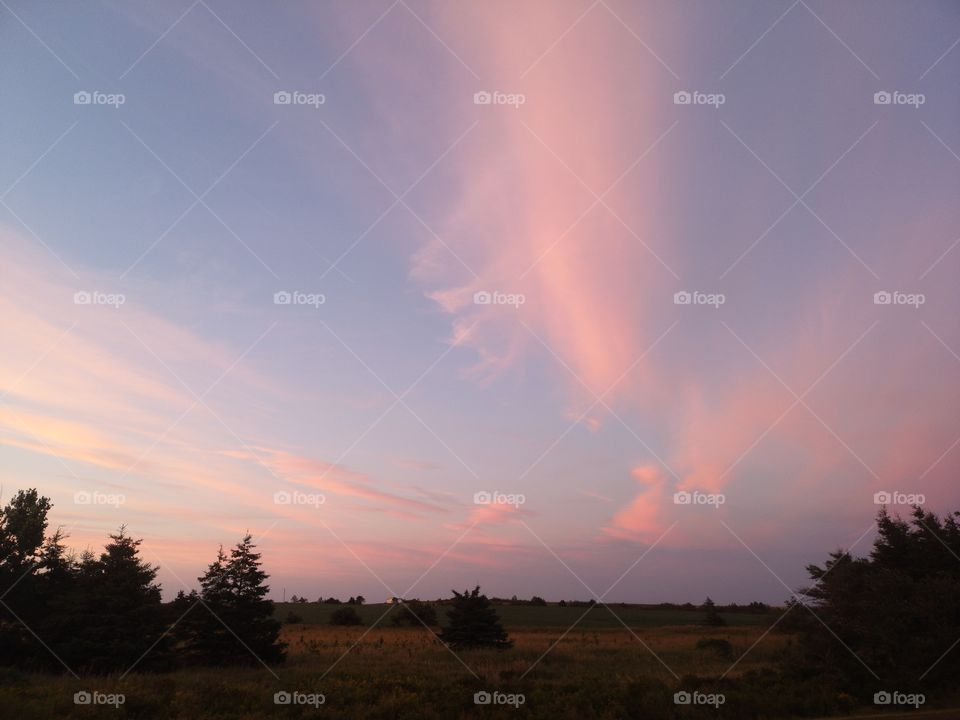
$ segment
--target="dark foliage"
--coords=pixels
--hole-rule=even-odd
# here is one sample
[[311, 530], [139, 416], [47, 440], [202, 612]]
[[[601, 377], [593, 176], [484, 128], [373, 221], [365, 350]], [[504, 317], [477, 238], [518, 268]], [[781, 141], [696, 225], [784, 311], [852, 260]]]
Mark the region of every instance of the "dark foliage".
[[227, 557], [221, 547], [215, 560], [200, 579], [201, 591], [179, 596], [173, 603], [175, 611], [182, 619], [175, 628], [180, 653], [190, 663], [216, 665], [267, 663], [282, 662], [285, 656], [285, 644], [279, 641], [281, 625], [274, 617], [274, 603], [265, 597], [270, 588], [264, 583], [268, 576], [261, 568], [260, 554], [255, 551], [251, 536], [247, 534]]
[[919, 691], [953, 687], [960, 672], [960, 654], [945, 652], [960, 634], [960, 512], [943, 519], [916, 506], [909, 521], [890, 516], [884, 507], [877, 516], [878, 534], [869, 558], [854, 558], [845, 552], [834, 552], [823, 566], [811, 565], [807, 569], [815, 584], [802, 592], [800, 599], [792, 603], [784, 626], [799, 633], [797, 651], [786, 659], [787, 666], [802, 672], [832, 676], [839, 685], [865, 696], [885, 687]]
[[451, 609], [448, 613], [448, 624], [443, 629], [439, 638], [454, 649], [486, 647], [504, 649], [511, 647], [513, 643], [508, 638], [497, 613], [486, 596], [481, 594], [478, 586], [472, 591], [465, 590], [462, 594], [455, 591]]
[[337, 609], [332, 613], [329, 621], [331, 625], [348, 626], [357, 626], [363, 624], [362, 620], [354, 608], [349, 606], [345, 606]]
[[435, 626], [439, 623], [436, 610], [432, 604], [418, 600], [405, 600], [392, 611], [391, 623], [395, 626], [408, 626], [412, 627]]
[[701, 624], [708, 626], [717, 627], [725, 626], [727, 624], [724, 618], [719, 613], [714, 602], [711, 598], [707, 597], [701, 608], [704, 612], [704, 617]]

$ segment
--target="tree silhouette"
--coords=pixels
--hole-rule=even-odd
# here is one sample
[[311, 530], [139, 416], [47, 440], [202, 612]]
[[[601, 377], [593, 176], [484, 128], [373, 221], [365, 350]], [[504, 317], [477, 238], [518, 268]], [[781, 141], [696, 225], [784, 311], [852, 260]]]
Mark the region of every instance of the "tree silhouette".
[[465, 590], [462, 594], [455, 591], [451, 609], [448, 613], [448, 624], [443, 628], [440, 639], [454, 649], [488, 647], [502, 649], [510, 648], [513, 643], [508, 637], [501, 624], [499, 616], [487, 597], [481, 594], [479, 585], [472, 591]]
[[268, 576], [261, 568], [260, 554], [256, 552], [249, 532], [227, 557], [221, 546], [215, 560], [200, 579], [201, 591], [178, 597], [173, 612], [187, 613], [179, 625], [178, 637], [182, 651], [189, 662], [218, 665], [243, 664], [281, 662], [285, 656], [285, 643], [278, 641], [281, 625], [274, 617], [274, 603], [265, 597], [270, 589], [265, 583]]
[[[128, 670], [135, 665], [143, 669], [160, 669], [170, 666], [169, 641], [165, 635], [166, 619], [161, 600], [161, 588], [155, 581], [158, 568], [147, 563], [139, 557], [139, 547], [142, 541], [128, 535], [122, 525], [118, 532], [109, 536], [111, 540], [98, 559], [88, 552], [76, 568], [68, 571], [72, 577], [68, 589], [54, 607], [52, 614], [57, 623], [45, 622], [43, 627], [56, 654], [73, 669], [98, 673]], [[51, 556], [56, 557], [59, 551], [51, 548]]]
[[[909, 521], [890, 516], [884, 507], [877, 516], [878, 535], [868, 558], [854, 558], [844, 551], [833, 552], [822, 566], [808, 565], [808, 572], [815, 585], [802, 591], [800, 599], [792, 602], [787, 627], [799, 631], [798, 651], [784, 660], [791, 667], [817, 673], [845, 688], [869, 693], [878, 690], [872, 672], [882, 677], [886, 687], [953, 687], [960, 670], [960, 654], [945, 652], [960, 634], [960, 512], [943, 519], [916, 506]], [[807, 604], [815, 615], [800, 604]]]
[[[0, 596], [4, 600], [0, 610], [0, 663], [30, 664], [35, 660], [43, 662], [47, 658], [39, 654], [43, 651], [26, 628], [37, 626], [46, 613], [47, 600], [51, 597], [43, 587], [44, 583], [38, 572], [42, 570], [48, 547], [43, 544], [47, 524], [47, 515], [51, 507], [50, 499], [39, 495], [36, 489], [19, 490], [0, 512]], [[59, 546], [61, 538], [58, 530], [56, 542]], [[52, 563], [54, 559], [52, 555], [47, 559]]]
[[702, 624], [704, 625], [716, 627], [725, 626], [727, 623], [717, 610], [714, 601], [708, 596], [701, 608], [705, 614]]

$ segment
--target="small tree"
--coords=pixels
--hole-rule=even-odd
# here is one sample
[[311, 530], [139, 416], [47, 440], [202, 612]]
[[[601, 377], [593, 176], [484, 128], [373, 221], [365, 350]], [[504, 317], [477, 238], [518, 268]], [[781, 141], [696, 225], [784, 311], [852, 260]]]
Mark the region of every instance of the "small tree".
[[708, 596], [701, 608], [705, 614], [702, 624], [705, 625], [715, 627], [725, 626], [727, 623], [717, 610], [714, 601]]
[[479, 585], [472, 591], [465, 590], [462, 594], [455, 591], [451, 609], [448, 613], [448, 625], [443, 628], [440, 639], [454, 649], [488, 647], [502, 649], [510, 648], [513, 643], [508, 637], [501, 624], [499, 616], [487, 597], [481, 594]]

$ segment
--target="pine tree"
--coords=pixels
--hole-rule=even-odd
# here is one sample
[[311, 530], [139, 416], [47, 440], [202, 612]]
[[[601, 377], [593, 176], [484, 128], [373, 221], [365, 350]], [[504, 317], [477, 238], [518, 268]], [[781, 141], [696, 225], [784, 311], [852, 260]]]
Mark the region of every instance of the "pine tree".
[[717, 627], [725, 626], [727, 623], [717, 610], [714, 601], [709, 597], [707, 597], [702, 607], [705, 613], [702, 625]]
[[472, 591], [465, 590], [462, 594], [455, 591], [452, 609], [448, 612], [448, 625], [443, 628], [440, 639], [454, 649], [487, 647], [501, 649], [510, 648], [513, 643], [508, 637], [501, 624], [499, 616], [487, 597], [481, 594], [479, 585]]
[[[261, 569], [260, 553], [255, 552], [251, 536], [247, 534], [227, 557], [221, 547], [215, 560], [200, 579], [201, 591], [178, 599], [178, 609], [189, 614], [182, 622], [178, 634], [184, 655], [190, 662], [217, 665], [244, 664], [281, 662], [285, 655], [285, 643], [278, 641], [281, 625], [274, 617], [274, 603], [266, 597], [270, 587], [264, 583], [269, 576]], [[202, 606], [190, 609], [190, 603], [198, 603]]]
[[130, 537], [122, 525], [119, 532], [109, 536], [111, 540], [97, 560], [91, 553], [85, 553], [80, 563], [72, 570], [73, 580], [57, 607], [61, 633], [53, 640], [58, 655], [75, 671], [101, 672], [126, 671], [135, 665], [139, 669], [164, 669], [171, 663], [169, 639], [166, 635], [166, 614], [161, 601], [161, 588], [155, 581], [158, 569], [139, 558], [141, 540]]

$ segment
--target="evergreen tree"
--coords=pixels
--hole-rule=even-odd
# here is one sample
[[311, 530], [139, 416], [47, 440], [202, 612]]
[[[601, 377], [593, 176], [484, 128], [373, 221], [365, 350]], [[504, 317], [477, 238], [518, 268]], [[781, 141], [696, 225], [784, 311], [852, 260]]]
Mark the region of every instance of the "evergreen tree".
[[725, 619], [720, 615], [716, 608], [714, 601], [708, 596], [701, 608], [705, 614], [702, 624], [708, 626], [719, 627], [724, 626], [727, 624]]
[[[202, 591], [180, 598], [178, 609], [188, 614], [179, 624], [178, 636], [184, 656], [189, 662], [218, 665], [257, 663], [257, 659], [267, 663], [280, 662], [285, 658], [285, 644], [279, 641], [281, 625], [274, 617], [274, 603], [266, 597], [270, 587], [264, 583], [269, 576], [261, 569], [260, 553], [255, 552], [251, 536], [247, 534], [227, 557], [221, 546], [216, 559], [199, 579]], [[190, 609], [190, 604], [198, 602], [201, 606]]]
[[451, 609], [448, 613], [448, 625], [443, 628], [440, 639], [454, 649], [487, 647], [501, 649], [510, 648], [513, 643], [508, 637], [501, 624], [499, 616], [487, 597], [481, 594], [479, 585], [472, 591], [465, 590], [462, 594], [455, 591]]
[[885, 687], [914, 687], [921, 691], [955, 688], [960, 668], [960, 654], [947, 651], [960, 632], [960, 512], [942, 518], [917, 506], [910, 521], [890, 516], [885, 507], [877, 515], [878, 534], [869, 557], [858, 559], [843, 551], [833, 552], [822, 566], [808, 565], [808, 573], [815, 584], [801, 593], [806, 609], [795, 602], [787, 618], [787, 627], [799, 632], [796, 651], [785, 657], [785, 667], [834, 679], [839, 687], [869, 694], [879, 689], [872, 672], [882, 677]]
[[109, 536], [111, 540], [97, 560], [89, 551], [70, 572], [72, 577], [68, 589], [57, 603], [52, 614], [57, 632], [51, 634], [51, 645], [57, 654], [73, 671], [102, 672], [126, 671], [135, 666], [139, 669], [164, 669], [170, 666], [170, 643], [166, 633], [166, 613], [162, 605], [160, 587], [155, 581], [158, 568], [147, 563], [138, 556], [141, 540], [130, 537], [122, 525], [119, 532]]

